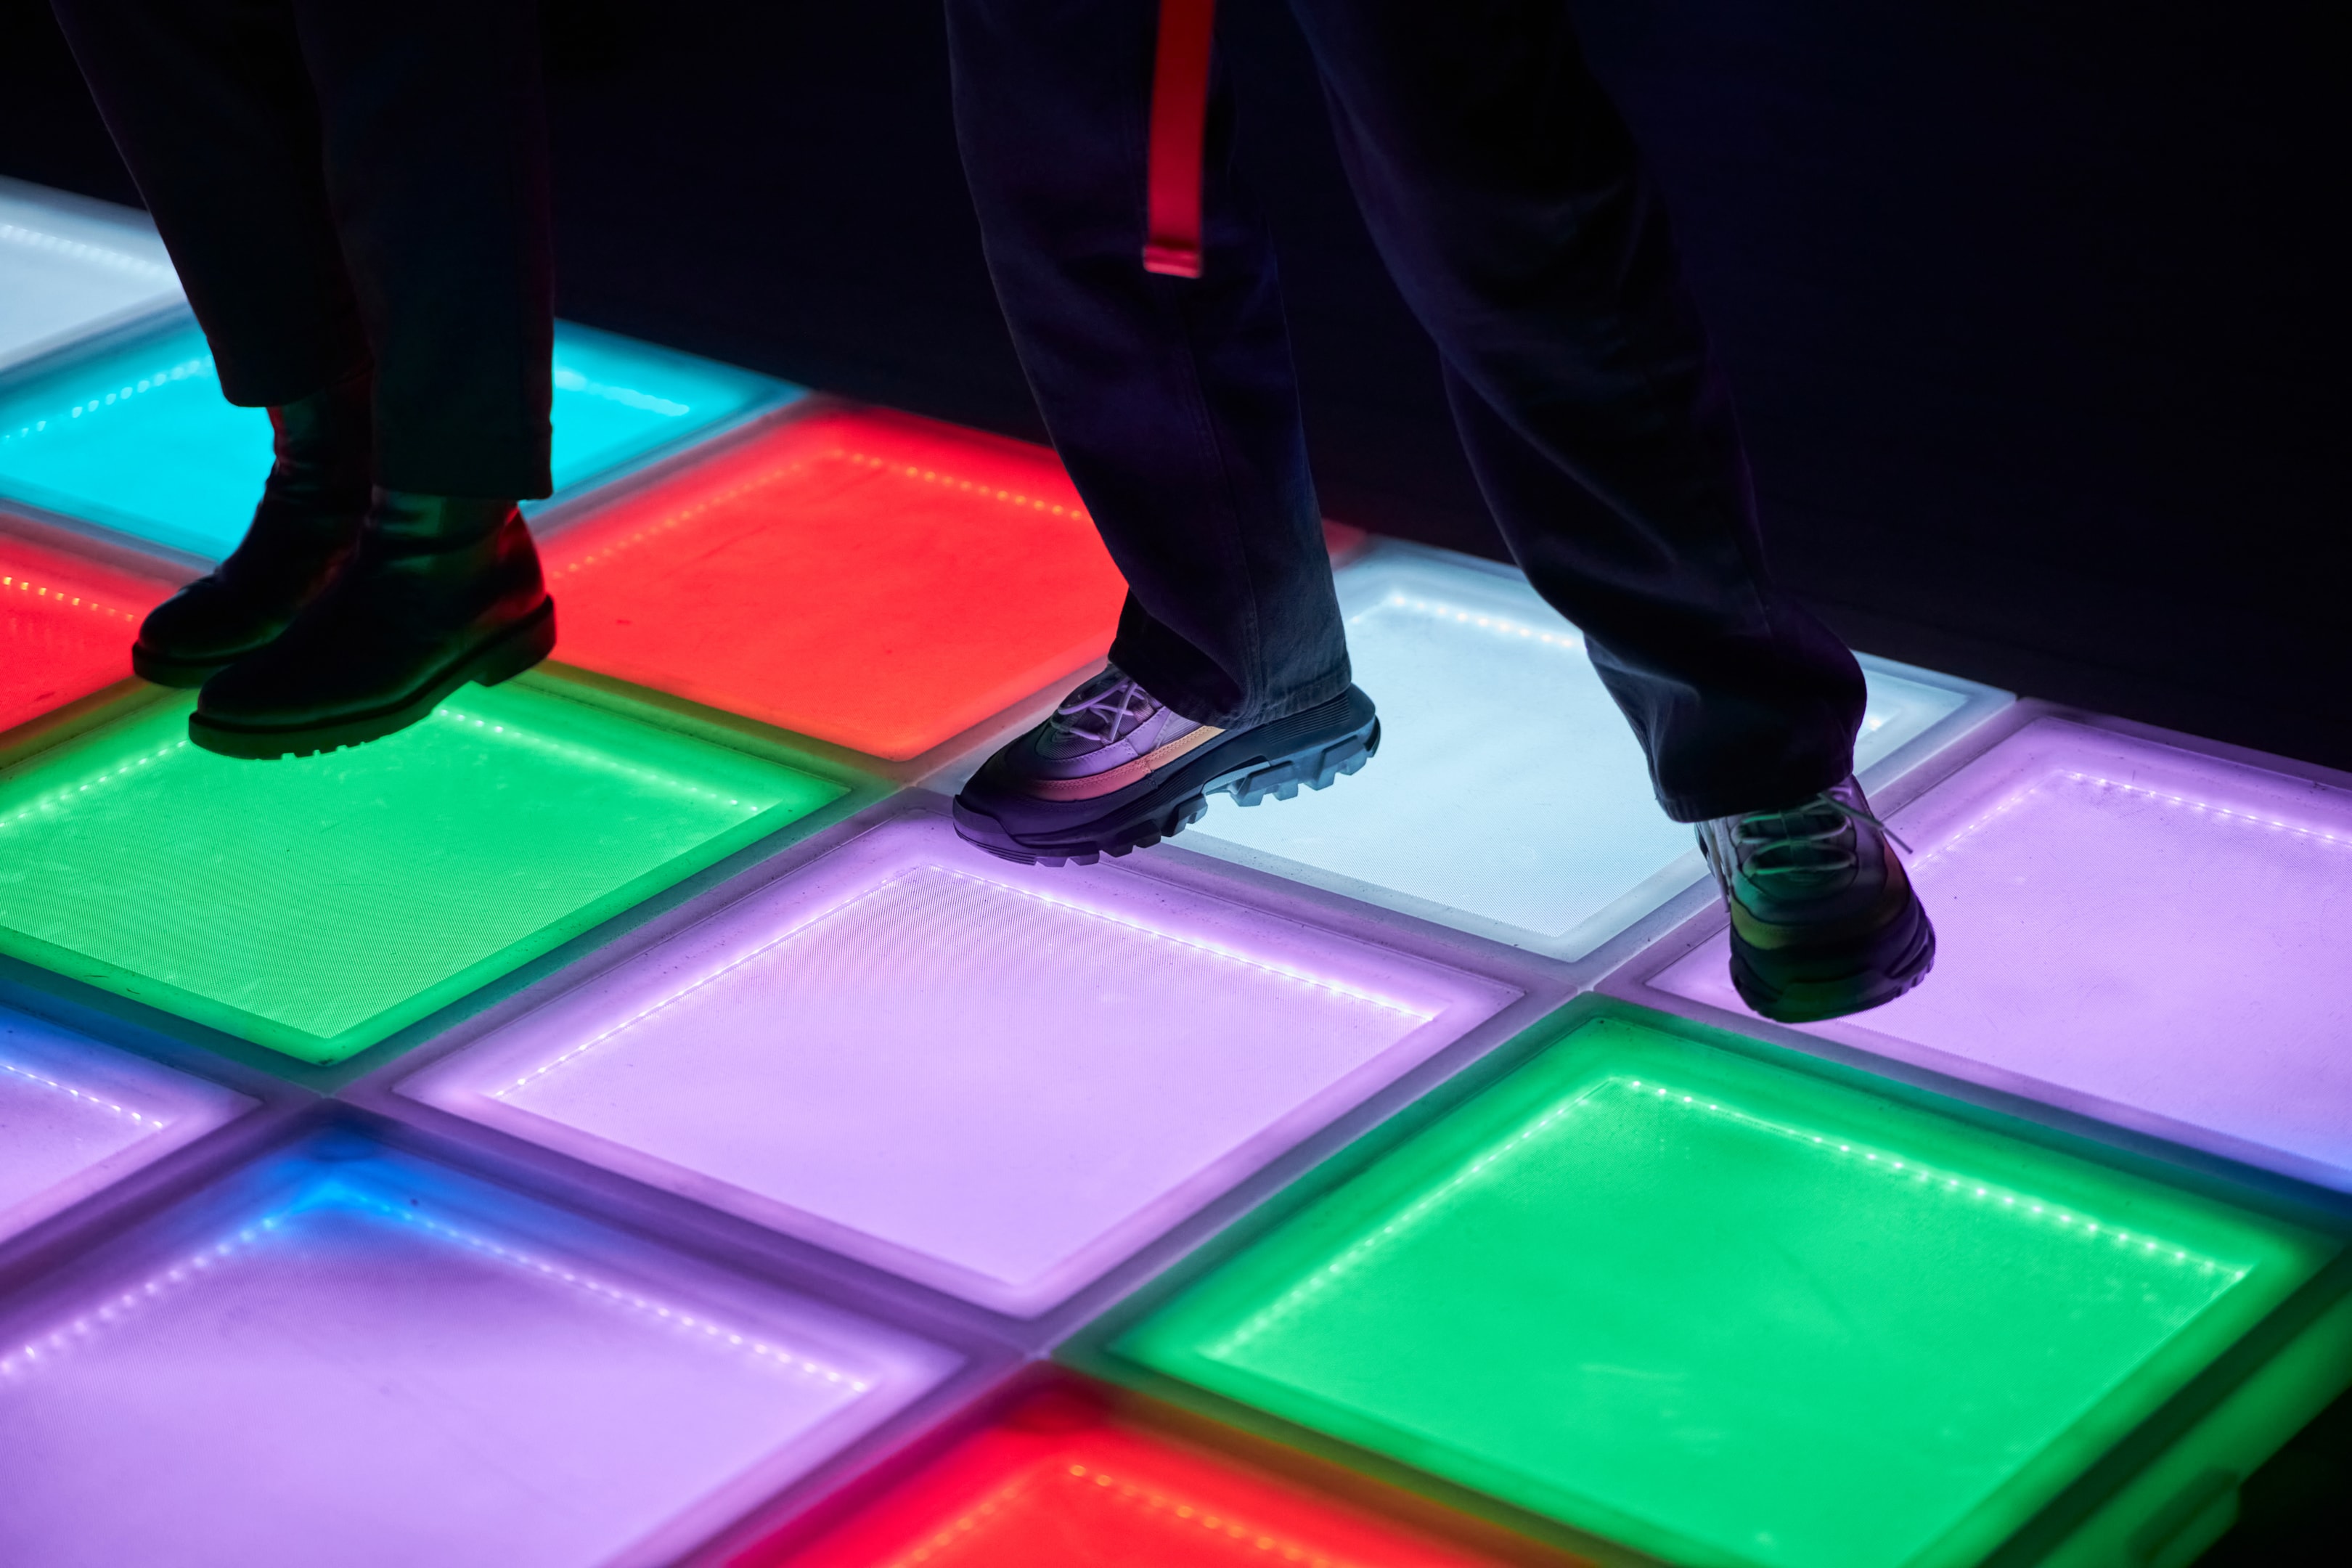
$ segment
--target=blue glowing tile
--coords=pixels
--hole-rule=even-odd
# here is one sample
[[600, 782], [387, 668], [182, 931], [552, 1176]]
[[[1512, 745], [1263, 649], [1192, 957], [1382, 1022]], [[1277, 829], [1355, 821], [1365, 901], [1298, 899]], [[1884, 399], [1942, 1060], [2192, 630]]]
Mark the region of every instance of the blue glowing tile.
[[0, 1240], [16, 1234], [236, 1117], [254, 1103], [244, 1095], [131, 1056], [38, 1019], [0, 1005]]
[[818, 1466], [951, 1373], [956, 1353], [806, 1297], [718, 1270], [348, 1132], [331, 1132], [250, 1166], [0, 1303], [0, 1439], [11, 1483], [0, 1491], [0, 1553], [15, 1563], [158, 1563], [351, 1568], [568, 1568], [615, 1562], [671, 1563], [712, 1530]]
[[[38, 374], [0, 394], [0, 494], [205, 558], [225, 555], [241, 537], [269, 463], [270, 434], [265, 413], [226, 403], [205, 338], [194, 326], [184, 325]], [[802, 395], [801, 389], [752, 373], [569, 323], [558, 323], [554, 361], [553, 473], [559, 501]]]
[[[1384, 542], [1339, 574], [1356, 679], [1381, 709], [1382, 749], [1363, 771], [1324, 791], [1244, 810], [1219, 795], [1204, 821], [1178, 842], [1402, 911], [1565, 959], [1581, 958], [1705, 874], [1689, 827], [1672, 823], [1656, 807], [1639, 746], [1596, 675], [1579, 634], [1509, 570], [1447, 552]], [[1871, 699], [1855, 760], [1866, 787], [1880, 784], [2009, 701], [2006, 694], [1930, 672], [1865, 658]]]
[[0, 177], [0, 372], [74, 342], [170, 307], [181, 299], [181, 289], [160, 240], [142, 213]]

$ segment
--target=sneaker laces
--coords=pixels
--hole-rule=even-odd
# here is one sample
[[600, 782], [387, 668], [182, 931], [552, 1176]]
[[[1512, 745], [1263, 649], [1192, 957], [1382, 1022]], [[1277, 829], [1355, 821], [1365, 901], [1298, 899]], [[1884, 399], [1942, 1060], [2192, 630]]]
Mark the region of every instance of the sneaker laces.
[[1908, 853], [1911, 847], [1872, 812], [1825, 791], [1793, 808], [1741, 814], [1730, 826], [1729, 838], [1738, 853], [1738, 868], [1759, 882], [1774, 878], [1830, 876], [1855, 870], [1860, 863], [1852, 826], [1865, 823]]
[[1114, 667], [1107, 669], [1069, 694], [1047, 721], [1047, 734], [1042, 739], [1048, 747], [1060, 741], [1075, 740], [1097, 747], [1110, 744], [1140, 726], [1162, 706], [1139, 685]]

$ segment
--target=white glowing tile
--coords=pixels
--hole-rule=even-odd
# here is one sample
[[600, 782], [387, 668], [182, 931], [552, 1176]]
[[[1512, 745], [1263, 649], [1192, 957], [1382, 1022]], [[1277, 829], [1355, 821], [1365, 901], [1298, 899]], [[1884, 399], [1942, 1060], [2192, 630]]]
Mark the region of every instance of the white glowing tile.
[[1510, 989], [1119, 869], [1045, 869], [1007, 865], [964, 845], [936, 817], [896, 818], [403, 1084], [401, 1092], [732, 1211], [996, 1310], [1032, 1315], [1058, 1302], [1210, 1199], [1508, 1003]]
[[672, 1563], [700, 1535], [823, 1461], [952, 1370], [952, 1353], [817, 1303], [715, 1271], [349, 1133], [330, 1133], [261, 1163], [89, 1258], [0, 1312], [0, 1452], [9, 1456], [0, 1499], [0, 1558], [29, 1564], [142, 1563], [225, 1568], [572, 1568], [611, 1563]]
[[142, 213], [0, 177], [0, 371], [80, 338], [173, 305], [183, 298], [175, 274], [151, 222]]
[[5, 1007], [0, 1007], [0, 1239], [15, 1235], [236, 1117], [255, 1103], [242, 1094], [151, 1063]]
[[[1891, 819], [1913, 849], [1912, 877], [1938, 931], [1937, 968], [1920, 989], [1879, 1009], [1811, 1028], [1831, 1038], [2345, 1188], [2352, 1178], [2352, 793], [2063, 721], [2042, 720], [2017, 732]], [[1671, 994], [1738, 1010], [1719, 935], [1648, 982]]]
[[[1206, 819], [1176, 842], [1432, 921], [1570, 960], [1582, 957], [1705, 875], [1690, 828], [1669, 821], [1657, 807], [1638, 743], [1591, 664], [1580, 636], [1508, 568], [1419, 547], [1382, 542], [1338, 574], [1357, 681], [1380, 705], [1381, 751], [1362, 771], [1326, 790], [1244, 809], [1218, 795]], [[1865, 788], [1877, 787], [2008, 702], [2007, 694], [1940, 675], [1864, 657], [1870, 700], [1854, 760]]]

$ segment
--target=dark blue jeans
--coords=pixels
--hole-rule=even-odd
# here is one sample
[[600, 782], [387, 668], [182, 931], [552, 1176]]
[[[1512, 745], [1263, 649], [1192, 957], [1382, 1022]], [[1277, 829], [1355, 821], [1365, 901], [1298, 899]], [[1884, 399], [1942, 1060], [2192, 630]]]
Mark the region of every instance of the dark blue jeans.
[[[1627, 129], [1586, 68], [1562, 0], [1289, 0], [1318, 60], [1346, 168], [1384, 261], [1440, 350], [1458, 431], [1501, 531], [1538, 592], [1584, 631], [1598, 668], [1645, 747], [1661, 805], [1679, 821], [1791, 805], [1845, 776], [1864, 700], [1860, 670], [1843, 645], [1771, 581], [1733, 408]], [[1156, 697], [1190, 719], [1229, 726], [1300, 711], [1345, 689], [1349, 671], [1307, 467], [1274, 248], [1234, 169], [1232, 98], [1221, 77], [1213, 82], [1204, 171], [1202, 278], [1153, 276], [1141, 268], [1156, 0], [947, 0], [959, 134], [997, 291], [1045, 422], [1130, 589], [1111, 658]]]
[[547, 161], [536, 0], [52, 0], [59, 21], [107, 124], [172, 256], [233, 403], [283, 405], [373, 368], [378, 481], [391, 488], [436, 494], [520, 499], [548, 495], [552, 301]]

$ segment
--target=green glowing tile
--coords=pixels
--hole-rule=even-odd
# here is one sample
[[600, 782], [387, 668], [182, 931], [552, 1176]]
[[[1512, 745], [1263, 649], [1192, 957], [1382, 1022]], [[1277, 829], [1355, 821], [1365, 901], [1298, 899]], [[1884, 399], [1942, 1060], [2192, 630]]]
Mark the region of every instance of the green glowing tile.
[[1855, 1568], [1974, 1563], [2000, 1544], [2328, 1262], [2339, 1240], [1656, 1026], [1635, 1010], [1586, 1006], [1584, 1022], [1494, 1085], [1391, 1146], [1128, 1331], [1111, 1354], [1607, 1539], [1680, 1562]]
[[313, 1063], [334, 1063], [694, 872], [846, 795], [845, 784], [537, 689], [528, 681], [489, 690], [470, 687], [418, 726], [379, 742], [310, 759], [252, 763], [221, 759], [186, 742], [184, 699], [146, 710], [0, 774], [0, 951]]

